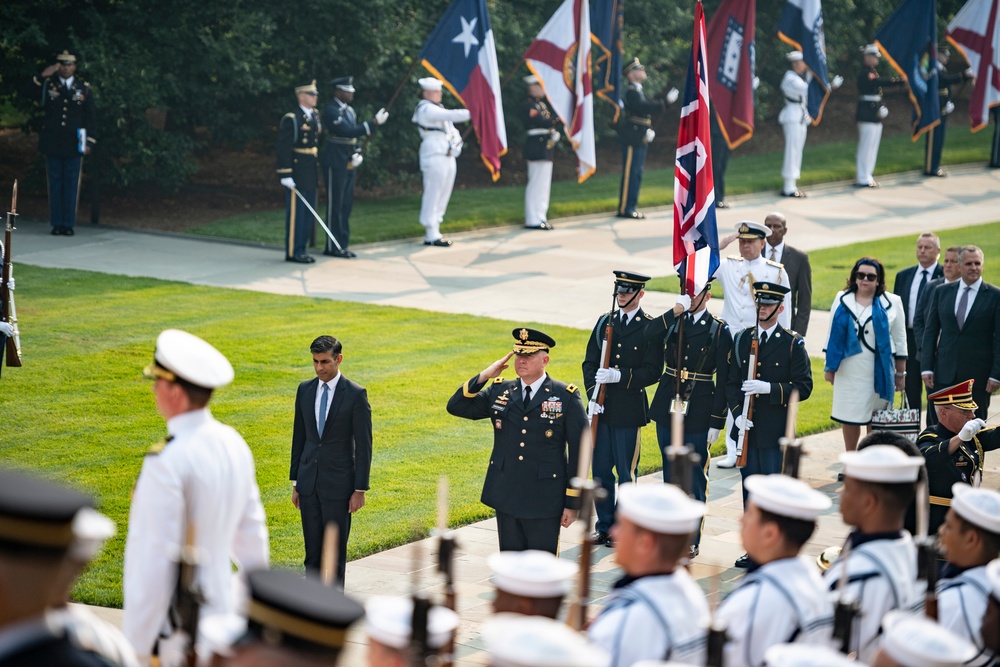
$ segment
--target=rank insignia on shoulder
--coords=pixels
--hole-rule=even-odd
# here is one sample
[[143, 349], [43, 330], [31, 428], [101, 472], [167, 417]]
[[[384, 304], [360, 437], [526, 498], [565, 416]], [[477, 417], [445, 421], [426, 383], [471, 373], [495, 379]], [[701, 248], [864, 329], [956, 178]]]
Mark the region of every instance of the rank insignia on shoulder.
[[154, 443], [150, 446], [145, 455], [148, 456], [155, 456], [160, 454], [166, 447], [173, 438], [173, 436], [169, 436]]
[[566, 389], [570, 394], [574, 394], [577, 393], [578, 387], [574, 384], [569, 384]]
[[497, 377], [493, 379], [492, 383], [494, 384], [498, 384], [503, 382], [504, 381], [503, 377]]
[[644, 312], [643, 315], [647, 320], [652, 320], [654, 319], [652, 315]]

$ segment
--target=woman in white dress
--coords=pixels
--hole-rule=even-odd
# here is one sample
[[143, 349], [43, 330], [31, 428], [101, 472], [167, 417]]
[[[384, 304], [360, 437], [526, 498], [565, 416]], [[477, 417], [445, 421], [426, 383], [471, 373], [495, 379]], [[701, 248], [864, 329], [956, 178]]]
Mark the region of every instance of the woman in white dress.
[[873, 412], [891, 405], [895, 391], [903, 391], [907, 350], [905, 323], [902, 302], [898, 296], [886, 290], [884, 268], [878, 260], [866, 257], [858, 260], [853, 267], [846, 287], [835, 296], [831, 309], [831, 328], [826, 350], [825, 379], [833, 385], [832, 419], [840, 423], [846, 450], [856, 450], [863, 426], [870, 432]]

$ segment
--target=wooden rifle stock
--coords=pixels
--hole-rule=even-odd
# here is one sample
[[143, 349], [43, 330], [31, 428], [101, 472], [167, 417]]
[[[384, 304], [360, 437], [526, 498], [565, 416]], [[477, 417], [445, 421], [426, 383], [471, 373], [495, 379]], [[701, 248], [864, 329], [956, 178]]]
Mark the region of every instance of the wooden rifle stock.
[[707, 644], [706, 667], [724, 667], [724, 652], [725, 646], [728, 640], [728, 635], [725, 625], [716, 619], [713, 619], [708, 631]]
[[6, 363], [8, 367], [22, 367], [20, 342], [13, 294], [9, 291], [9, 283], [12, 274], [11, 253], [11, 234], [14, 229], [14, 221], [17, 216], [16, 210], [17, 196], [17, 180], [14, 181], [11, 210], [7, 213], [2, 260], [2, 272], [0, 272], [0, 320], [9, 323], [13, 329], [13, 335], [6, 337], [5, 346], [5, 351], [0, 351], [6, 355]]
[[321, 555], [320, 579], [325, 586], [334, 586], [336, 582], [338, 566], [339, 540], [339, 532], [337, 524], [332, 521], [326, 524], [324, 532]]
[[795, 438], [795, 430], [799, 400], [799, 393], [797, 389], [793, 389], [788, 402], [788, 410], [786, 420], [786, 429], [785, 436], [778, 441], [783, 450], [782, 469], [782, 474], [795, 478], [799, 478], [802, 453], [802, 443]]
[[[752, 380], [756, 379], [756, 367], [758, 352], [759, 354], [756, 325], [752, 333], [750, 352], [748, 361], [747, 380]], [[749, 429], [745, 429], [738, 432], [738, 454], [736, 463], [737, 467], [743, 467], [747, 464], [748, 450], [748, 443]], [[756, 394], [748, 395], [744, 395], [742, 415], [745, 421], [752, 420], [754, 402]]]
[[[613, 325], [615, 312], [613, 308], [606, 324], [604, 340], [602, 344], [602, 355], [601, 368], [609, 368], [613, 334]], [[590, 432], [591, 446], [596, 443], [599, 418], [599, 412], [590, 416]], [[606, 384], [595, 384], [594, 394], [591, 399], [599, 405], [603, 406], [606, 388]]]
[[577, 476], [571, 481], [572, 485], [580, 491], [580, 503], [579, 518], [582, 525], [582, 534], [577, 585], [567, 613], [567, 626], [579, 631], [584, 630], [587, 624], [587, 609], [589, 605], [590, 577], [593, 550], [595, 546], [591, 532], [591, 524], [595, 499], [605, 498], [605, 491], [599, 484], [599, 480], [586, 478], [590, 460], [589, 453], [593, 446], [586, 432], [580, 441], [579, 467]]
[[837, 588], [837, 601], [835, 606], [833, 636], [843, 654], [850, 656], [854, 621], [860, 610], [860, 603], [858, 599], [847, 600], [848, 571], [846, 559], [850, 551], [850, 540], [845, 543], [838, 560], [843, 561]]
[[938, 578], [938, 551], [932, 538], [926, 536], [918, 541], [918, 567], [920, 571], [917, 577], [926, 581], [925, 602], [925, 616], [933, 621], [938, 621], [938, 600], [936, 589]]

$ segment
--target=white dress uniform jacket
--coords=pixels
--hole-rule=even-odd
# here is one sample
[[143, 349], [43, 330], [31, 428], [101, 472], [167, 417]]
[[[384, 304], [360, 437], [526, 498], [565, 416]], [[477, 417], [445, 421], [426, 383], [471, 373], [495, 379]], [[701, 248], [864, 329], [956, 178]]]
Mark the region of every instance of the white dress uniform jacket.
[[176, 556], [184, 543], [188, 524], [193, 528], [198, 557], [197, 579], [205, 599], [200, 616], [236, 612], [244, 601], [234, 588], [232, 562], [243, 572], [269, 566], [268, 533], [256, 479], [253, 455], [242, 437], [233, 429], [215, 420], [207, 408], [176, 415], [166, 425], [173, 439], [157, 454], [146, 457], [134, 490], [124, 560], [124, 612], [122, 628], [141, 661], [147, 661], [161, 632], [169, 633], [167, 614], [177, 576]]
[[453, 123], [470, 121], [471, 115], [467, 109], [450, 110], [428, 100], [420, 100], [411, 119], [418, 127], [421, 138], [419, 153], [420, 166], [422, 173], [423, 189], [419, 222], [425, 227], [425, 242], [433, 242], [442, 238], [440, 229], [452, 192], [456, 176], [456, 159], [462, 150], [462, 137]]
[[691, 664], [705, 664], [706, 634], [710, 618], [708, 606], [701, 588], [692, 580], [686, 570], [678, 569], [673, 574], [646, 576], [612, 592], [605, 607], [588, 630], [589, 638], [612, 654], [611, 667], [628, 667], [641, 660], [668, 660]]
[[967, 569], [953, 578], [943, 579], [938, 582], [938, 623], [971, 642], [980, 652], [975, 658], [965, 664], [974, 667], [980, 667], [991, 664], [997, 657], [985, 648], [981, 633], [982, 620], [985, 612], [990, 594], [985, 572], [986, 566]]
[[716, 611], [716, 619], [725, 622], [729, 639], [725, 649], [725, 666], [730, 667], [758, 667], [764, 664], [764, 652], [774, 644], [795, 643], [830, 645], [833, 625], [833, 604], [829, 593], [814, 563], [804, 557], [778, 560], [764, 565], [747, 576], [738, 588], [727, 597]]
[[785, 99], [785, 105], [779, 115], [779, 122], [782, 126], [785, 140], [785, 145], [782, 174], [784, 180], [783, 193], [794, 193], [796, 182], [800, 177], [803, 151], [809, 125], [813, 121], [806, 107], [809, 81], [789, 69], [785, 74], [781, 84], [781, 89]]
[[917, 584], [917, 559], [916, 550], [911, 536], [904, 531], [902, 537], [894, 539], [880, 539], [868, 541], [850, 549], [846, 559], [841, 558], [834, 562], [823, 577], [830, 591], [837, 589], [842, 569], [846, 566], [848, 575], [847, 598], [860, 601], [860, 615], [855, 619], [850, 650], [857, 653], [858, 661], [870, 665], [881, 643], [882, 630], [881, 621], [886, 612], [896, 609], [915, 611], [922, 607], [923, 591]]
[[[724, 303], [721, 317], [733, 332], [756, 326], [756, 306], [751, 290], [752, 283], [760, 281], [776, 283], [786, 287], [791, 287], [788, 278], [782, 264], [765, 259], [763, 255], [754, 260], [748, 261], [739, 256], [731, 256], [722, 259], [716, 275], [722, 283], [724, 291]], [[785, 295], [784, 311], [778, 315], [778, 323], [788, 331], [791, 326], [791, 305], [789, 295]]]

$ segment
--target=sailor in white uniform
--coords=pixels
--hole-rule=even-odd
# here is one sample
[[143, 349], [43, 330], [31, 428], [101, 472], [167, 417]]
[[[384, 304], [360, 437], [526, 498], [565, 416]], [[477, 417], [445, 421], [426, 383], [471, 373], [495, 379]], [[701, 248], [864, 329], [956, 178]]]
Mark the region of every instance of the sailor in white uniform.
[[969, 662], [977, 652], [976, 648], [967, 640], [923, 615], [917, 615], [896, 610], [889, 612], [882, 620], [884, 635], [882, 646], [871, 664], [875, 667], [961, 667]]

